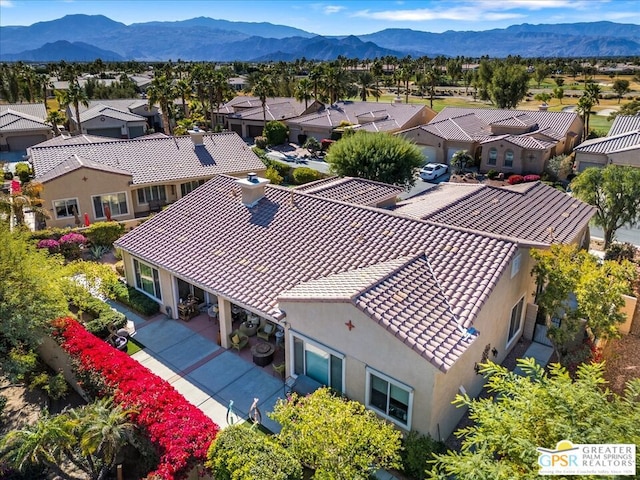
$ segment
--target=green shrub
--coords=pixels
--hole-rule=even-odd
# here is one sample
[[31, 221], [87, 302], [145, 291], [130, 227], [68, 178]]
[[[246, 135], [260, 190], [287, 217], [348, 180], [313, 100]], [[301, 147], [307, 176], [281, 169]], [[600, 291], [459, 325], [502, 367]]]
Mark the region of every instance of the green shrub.
[[[0, 395], [0, 417], [1, 417], [8, 401], [8, 399], [6, 396], [2, 395]], [[1, 424], [1, 420], [0, 422]]]
[[32, 378], [29, 384], [29, 389], [33, 390], [37, 388], [43, 390], [51, 400], [57, 400], [65, 397], [68, 392], [68, 385], [61, 371], [53, 376], [46, 372], [41, 372]]
[[279, 175], [285, 180], [290, 176], [291, 170], [292, 170], [290, 166], [285, 163], [273, 160], [269, 163], [268, 167], [271, 167], [276, 170]]
[[269, 143], [267, 137], [263, 136], [256, 136], [254, 139], [255, 147], [257, 149], [262, 150], [264, 151], [267, 147]]
[[96, 261], [101, 259], [104, 255], [110, 251], [110, 247], [102, 245], [97, 245], [93, 244], [89, 249], [91, 254], [92, 259], [96, 260]]
[[29, 233], [29, 239], [36, 241], [47, 239], [52, 239], [59, 240], [63, 236], [71, 232], [73, 230], [70, 228], [47, 228], [49, 229], [37, 230]]
[[265, 176], [273, 185], [279, 185], [283, 182], [283, 178], [274, 167], [269, 166], [266, 171]]
[[144, 294], [132, 287], [117, 281], [115, 285], [110, 286], [110, 292], [114, 299], [142, 314], [148, 316], [156, 314], [159, 310], [159, 304]]
[[216, 438], [209, 448], [205, 465], [212, 470], [214, 477], [218, 480], [253, 480], [258, 479], [281, 480], [293, 480], [302, 478], [302, 468], [299, 462], [282, 446], [267, 435], [241, 424], [241, 425], [230, 426], [219, 432]]
[[269, 121], [266, 125], [263, 133], [266, 138], [269, 145], [280, 145], [284, 143], [288, 138], [289, 131], [287, 126], [283, 123], [278, 121]]
[[498, 176], [498, 172], [496, 170], [492, 169], [488, 171], [486, 175], [488, 179], [493, 180]]
[[29, 375], [35, 371], [38, 365], [38, 355], [33, 351], [26, 351], [20, 348], [14, 348], [9, 351], [8, 360], [5, 364], [6, 371], [4, 372], [12, 382], [23, 382]]
[[108, 222], [100, 222], [94, 223], [87, 228], [83, 233], [89, 240], [94, 245], [104, 246], [110, 248], [112, 247], [114, 242], [124, 234], [124, 226], [117, 222], [112, 221]]
[[446, 452], [445, 445], [441, 442], [436, 441], [427, 435], [422, 435], [415, 431], [411, 431], [403, 440], [403, 449], [401, 453], [402, 467], [403, 472], [413, 478], [421, 480], [427, 477], [426, 472], [431, 469], [431, 465], [427, 462], [432, 459], [434, 453], [439, 454]]
[[[79, 310], [86, 313], [92, 317], [93, 320], [81, 321], [87, 330], [96, 336], [103, 339], [108, 337], [110, 333], [110, 326], [116, 329], [123, 328], [126, 324], [126, 319], [125, 315], [115, 310], [105, 302], [93, 296], [87, 291], [83, 289], [78, 289], [73, 299], [73, 302]], [[87, 294], [82, 294], [82, 290]]]
[[308, 137], [303, 146], [303, 148], [306, 148], [309, 152], [313, 154], [316, 152], [320, 151], [322, 147], [319, 140], [318, 140], [314, 137]]
[[318, 180], [322, 177], [317, 171], [307, 167], [300, 167], [293, 170], [293, 175], [292, 173], [294, 183], [300, 185], [308, 183], [314, 181]]
[[18, 162], [15, 167], [15, 173], [20, 179], [21, 183], [26, 183], [30, 181], [33, 171], [29, 164], [22, 162]]

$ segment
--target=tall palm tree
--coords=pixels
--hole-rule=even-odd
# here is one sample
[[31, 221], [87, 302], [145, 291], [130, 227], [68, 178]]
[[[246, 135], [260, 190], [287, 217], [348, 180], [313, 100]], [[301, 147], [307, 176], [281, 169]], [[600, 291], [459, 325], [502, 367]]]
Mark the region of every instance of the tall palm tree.
[[357, 78], [357, 83], [360, 97], [363, 102], [366, 102], [369, 95], [370, 95], [377, 99], [382, 95], [376, 84], [374, 84], [374, 76], [368, 71], [363, 71], [358, 73]]
[[[371, 66], [370, 71], [374, 79], [375, 85], [375, 90], [381, 93], [381, 91], [379, 87], [379, 83], [384, 74], [382, 63], [379, 59], [376, 58]], [[377, 102], [379, 100], [379, 96], [375, 96]]]
[[312, 82], [307, 78], [303, 78], [298, 81], [296, 85], [294, 94], [297, 101], [305, 101], [305, 111], [308, 107], [308, 101], [313, 98], [312, 91]]
[[335, 103], [345, 96], [349, 86], [350, 80], [350, 76], [343, 66], [338, 62], [333, 62], [324, 70], [324, 88], [331, 104]]
[[597, 83], [589, 82], [585, 85], [585, 89], [583, 95], [579, 100], [577, 106], [577, 111], [583, 119], [584, 125], [584, 138], [586, 139], [589, 134], [589, 128], [591, 111], [594, 105], [599, 104], [599, 96], [601, 92], [600, 86]]
[[82, 133], [79, 105], [81, 104], [88, 108], [89, 104], [89, 99], [84, 88], [79, 85], [77, 78], [69, 82], [69, 88], [66, 90], [56, 92], [60, 105], [65, 108], [73, 104], [76, 120], [77, 132]]
[[176, 92], [180, 98], [182, 103], [182, 108], [183, 116], [186, 117], [189, 115], [187, 106], [187, 102], [190, 98], [192, 93], [192, 88], [190, 82], [186, 79], [181, 78], [176, 82], [175, 86]]
[[253, 85], [252, 90], [252, 94], [260, 99], [262, 107], [263, 113], [263, 118], [264, 126], [266, 126], [266, 99], [275, 96], [275, 89], [270, 75], [265, 72]]
[[172, 135], [171, 117], [172, 111], [170, 105], [177, 96], [172, 82], [164, 75], [161, 75], [153, 78], [150, 86], [147, 91], [147, 93], [150, 109], [156, 103], [160, 104], [161, 109], [163, 116], [162, 118], [164, 131]]
[[318, 64], [313, 66], [308, 76], [309, 79], [312, 84], [313, 90], [313, 96], [316, 101], [320, 100], [319, 97], [320, 87], [324, 74], [324, 64]]

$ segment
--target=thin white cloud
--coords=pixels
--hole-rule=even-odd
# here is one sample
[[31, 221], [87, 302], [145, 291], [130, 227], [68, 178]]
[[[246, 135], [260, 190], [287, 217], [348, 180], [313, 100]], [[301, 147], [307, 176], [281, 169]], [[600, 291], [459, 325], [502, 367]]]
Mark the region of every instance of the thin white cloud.
[[328, 5], [323, 8], [323, 12], [328, 15], [338, 13], [346, 8], [347, 7], [342, 6], [332, 5]]
[[578, 9], [593, 8], [595, 4], [609, 3], [611, 0], [501, 0], [498, 5], [494, 0], [471, 0], [476, 6], [480, 6], [484, 10], [495, 10], [499, 8], [500, 10], [521, 9], [531, 10], [554, 9]]
[[0, 7], [7, 8], [9, 8], [14, 6], [14, 3], [10, 0], [0, 0]]
[[448, 9], [424, 9], [402, 10], [391, 10], [375, 12], [368, 10], [364, 10], [354, 13], [354, 16], [378, 20], [396, 21], [403, 22], [418, 22], [438, 20], [473, 21], [482, 21], [491, 20], [491, 21], [512, 19], [524, 17], [519, 13], [497, 12], [483, 11], [474, 7], [456, 7]]

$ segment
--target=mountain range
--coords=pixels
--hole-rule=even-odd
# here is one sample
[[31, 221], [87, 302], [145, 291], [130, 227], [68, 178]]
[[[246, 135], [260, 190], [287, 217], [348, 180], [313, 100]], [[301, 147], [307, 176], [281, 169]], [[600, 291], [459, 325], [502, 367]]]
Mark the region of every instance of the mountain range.
[[0, 26], [0, 61], [85, 61], [97, 58], [104, 60], [166, 61], [170, 59], [192, 61], [291, 61], [298, 58], [332, 60], [339, 56], [362, 59], [389, 56], [464, 56], [476, 58], [485, 55], [496, 58], [517, 55], [524, 57], [595, 57], [640, 55], [640, 25], [605, 22], [530, 25], [526, 24], [485, 31], [452, 31], [432, 33], [406, 29], [387, 29], [366, 35], [339, 37], [321, 36], [296, 28], [268, 23], [234, 22], [201, 17], [175, 22], [149, 22], [126, 25], [101, 15], [68, 15], [59, 19], [26, 26]]

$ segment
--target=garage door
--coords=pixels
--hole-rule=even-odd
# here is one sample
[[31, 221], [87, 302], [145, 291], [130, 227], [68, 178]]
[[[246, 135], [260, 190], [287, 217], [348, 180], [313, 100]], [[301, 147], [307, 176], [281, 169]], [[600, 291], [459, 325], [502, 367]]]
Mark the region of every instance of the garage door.
[[87, 129], [87, 134], [120, 139], [121, 137], [121, 129], [118, 127], [114, 128], [96, 129]]
[[47, 139], [45, 135], [30, 135], [26, 136], [19, 136], [6, 138], [10, 151], [22, 151], [32, 146], [42, 142]]
[[240, 136], [242, 136], [242, 126], [239, 124], [230, 124], [230, 130], [236, 133]]
[[144, 127], [140, 126], [135, 126], [137, 127], [130, 127], [129, 130], [129, 134], [130, 138], [136, 138], [144, 135]]
[[421, 146], [421, 149], [423, 154], [425, 158], [425, 162], [423, 163], [433, 163], [437, 162], [437, 151], [436, 147], [430, 146]]
[[248, 136], [251, 137], [261, 136], [264, 130], [262, 126], [249, 125], [248, 128]]

